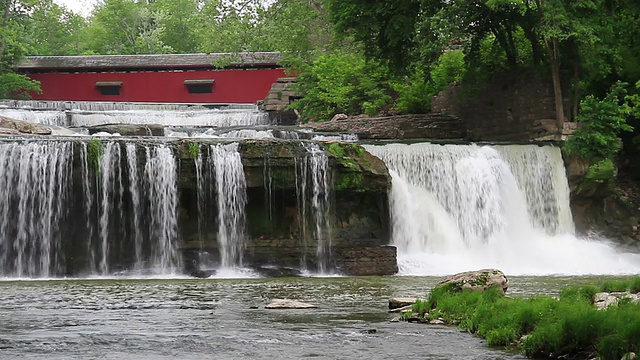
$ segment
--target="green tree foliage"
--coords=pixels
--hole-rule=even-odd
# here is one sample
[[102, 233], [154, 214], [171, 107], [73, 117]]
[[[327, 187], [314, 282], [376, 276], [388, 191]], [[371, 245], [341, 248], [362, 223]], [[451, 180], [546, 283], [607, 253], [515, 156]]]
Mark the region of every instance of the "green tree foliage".
[[591, 95], [587, 96], [581, 103], [581, 112], [578, 118], [581, 126], [565, 144], [567, 150], [571, 153], [578, 154], [595, 162], [605, 159], [611, 159], [621, 148], [621, 144], [618, 138], [619, 133], [623, 131], [630, 131], [634, 129], [626, 123], [626, 116], [632, 109], [625, 100], [626, 91], [623, 83], [616, 83], [603, 100], [598, 99]]
[[396, 101], [395, 108], [400, 111], [406, 113], [428, 113], [431, 109], [431, 98], [446, 88], [449, 84], [461, 81], [466, 71], [464, 59], [464, 54], [459, 50], [444, 52], [428, 75], [422, 68], [417, 68], [411, 75], [407, 76], [401, 81], [395, 81], [394, 89], [398, 92], [398, 97]]
[[31, 4], [26, 2], [13, 1], [5, 0], [0, 3], [0, 7], [2, 11], [2, 18], [0, 21], [0, 97], [5, 98], [24, 98], [29, 96], [29, 91], [39, 91], [39, 83], [30, 80], [25, 76], [13, 73], [13, 69], [18, 62], [25, 54], [28, 45], [22, 37], [24, 30], [29, 18], [28, 14], [32, 11]]
[[98, 6], [94, 11], [91, 22], [87, 30], [88, 46], [88, 51], [97, 54], [140, 54], [169, 53], [174, 50], [162, 41], [165, 29], [162, 23], [165, 14], [160, 10], [153, 10], [144, 3], [131, 0], [110, 0]]
[[340, 53], [322, 54], [318, 59], [304, 69], [300, 76], [299, 89], [304, 98], [292, 104], [292, 108], [299, 109], [301, 117], [305, 120], [320, 121], [330, 120], [335, 114], [342, 113], [353, 115], [364, 113], [374, 115], [387, 108], [392, 101], [392, 90], [389, 84], [389, 76], [387, 68], [373, 62], [367, 62], [363, 56], [356, 52], [348, 52]]
[[73, 55], [81, 53], [85, 50], [82, 36], [87, 24], [86, 20], [82, 17], [53, 2], [52, 0], [37, 0], [33, 4], [28, 16], [25, 20], [22, 30], [26, 47], [26, 53], [30, 55]]

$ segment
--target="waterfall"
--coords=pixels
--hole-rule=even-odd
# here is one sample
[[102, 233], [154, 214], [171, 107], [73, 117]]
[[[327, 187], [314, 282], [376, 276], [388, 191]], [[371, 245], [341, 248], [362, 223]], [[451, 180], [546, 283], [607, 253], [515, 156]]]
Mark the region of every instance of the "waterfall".
[[[102, 275], [106, 275], [110, 273], [110, 229], [114, 227], [114, 219], [112, 215], [115, 207], [122, 204], [122, 199], [120, 190], [121, 178], [122, 175], [120, 166], [121, 156], [121, 151], [119, 143], [113, 142], [108, 142], [104, 147], [99, 162], [99, 187], [100, 191], [99, 196], [100, 207], [99, 216], [99, 254], [100, 258], [97, 271]], [[118, 207], [116, 210], [119, 215], [122, 209]]]
[[181, 271], [177, 217], [178, 202], [177, 165], [173, 150], [166, 144], [143, 146], [129, 143], [125, 145], [115, 141], [102, 142], [94, 140], [88, 142], [24, 140], [0, 143], [0, 265], [0, 277], [53, 277], [71, 274], [110, 276], [115, 274], [134, 275], [146, 274], [167, 275]]
[[553, 146], [517, 145], [493, 146], [461, 145], [437, 145], [426, 143], [408, 145], [392, 144], [381, 146], [366, 146], [367, 150], [384, 160], [391, 170], [392, 186], [390, 197], [393, 242], [398, 248], [401, 272], [407, 274], [445, 274], [487, 267], [496, 267], [510, 274], [609, 274], [637, 272], [638, 268], [628, 254], [619, 254], [605, 242], [576, 238], [569, 205], [569, 191], [560, 150]]
[[330, 218], [331, 214], [329, 168], [328, 158], [323, 149], [317, 143], [302, 143], [306, 151], [306, 155], [300, 160], [298, 181], [297, 185], [298, 205], [302, 222], [302, 236], [305, 246], [309, 244], [308, 238], [312, 239], [317, 245], [316, 253], [318, 273], [325, 274], [331, 271], [331, 249]]
[[131, 200], [133, 231], [135, 254], [135, 270], [140, 270], [144, 267], [142, 249], [143, 240], [142, 225], [142, 206], [140, 196], [140, 188], [138, 172], [138, 164], [137, 149], [136, 145], [132, 143], [126, 144], [127, 166], [127, 172], [129, 175], [129, 191], [131, 195]]
[[70, 192], [68, 180], [72, 174], [71, 160], [72, 148], [70, 143], [42, 142], [20, 143], [0, 143], [0, 219], [0, 275], [5, 276], [30, 277], [48, 277], [60, 271], [59, 250], [62, 240], [57, 226], [65, 219], [65, 204]]
[[30, 102], [9, 102], [10, 108], [0, 108], [0, 115], [36, 123], [66, 127], [86, 127], [110, 124], [154, 124], [172, 126], [200, 126], [221, 127], [267, 125], [270, 123], [268, 114], [259, 110], [256, 105], [243, 104], [224, 106], [212, 109], [203, 107], [174, 104], [140, 104], [118, 103], [100, 103], [42, 102], [32, 101]]
[[45, 125], [68, 126], [67, 114], [63, 111], [53, 110], [38, 110], [22, 109], [0, 108], [0, 115], [11, 118]]
[[171, 149], [165, 145], [160, 145], [153, 148], [145, 147], [145, 153], [146, 162], [144, 171], [149, 208], [151, 218], [150, 225], [150, 240], [156, 242], [156, 246], [153, 246], [150, 261], [157, 273], [166, 274], [176, 273], [180, 267], [180, 258], [177, 245], [178, 237], [178, 225], [177, 214], [178, 200], [177, 177], [177, 167], [175, 158]]
[[195, 160], [198, 194], [198, 210], [201, 215], [199, 219], [200, 237], [206, 236], [205, 223], [210, 222], [205, 213], [208, 203], [215, 199], [217, 213], [216, 220], [216, 234], [220, 255], [220, 264], [221, 268], [241, 267], [243, 263], [243, 254], [245, 247], [245, 231], [246, 225], [245, 208], [247, 203], [246, 190], [246, 182], [238, 143], [208, 145], [208, 158], [204, 159], [201, 151]]

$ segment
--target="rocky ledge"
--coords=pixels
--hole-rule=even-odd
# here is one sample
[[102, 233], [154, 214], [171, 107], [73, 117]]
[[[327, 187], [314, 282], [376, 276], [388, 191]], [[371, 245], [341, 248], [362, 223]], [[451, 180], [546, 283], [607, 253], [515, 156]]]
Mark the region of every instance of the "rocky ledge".
[[380, 140], [391, 139], [398, 140], [421, 139], [452, 140], [464, 140], [467, 136], [466, 125], [458, 118], [451, 115], [433, 114], [424, 114], [402, 115], [382, 117], [366, 117], [360, 116], [351, 118], [336, 116], [332, 121], [320, 123], [312, 123], [301, 125], [319, 132], [344, 132], [357, 134], [360, 139], [371, 139]]
[[33, 123], [25, 121], [10, 118], [2, 116], [0, 116], [0, 134], [15, 135], [22, 134], [43, 135], [47, 135], [51, 134], [52, 130], [48, 127]]

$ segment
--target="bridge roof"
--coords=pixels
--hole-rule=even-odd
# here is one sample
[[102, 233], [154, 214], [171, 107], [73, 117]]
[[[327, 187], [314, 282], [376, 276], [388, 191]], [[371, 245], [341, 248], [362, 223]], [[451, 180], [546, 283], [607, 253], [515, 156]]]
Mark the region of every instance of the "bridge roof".
[[90, 69], [156, 69], [163, 68], [168, 69], [213, 67], [215, 63], [225, 67], [252, 67], [275, 66], [280, 60], [280, 52], [241, 52], [236, 53], [188, 54], [161, 54], [139, 55], [99, 55], [77, 56], [28, 56], [18, 64], [18, 69], [23, 71], [36, 70]]

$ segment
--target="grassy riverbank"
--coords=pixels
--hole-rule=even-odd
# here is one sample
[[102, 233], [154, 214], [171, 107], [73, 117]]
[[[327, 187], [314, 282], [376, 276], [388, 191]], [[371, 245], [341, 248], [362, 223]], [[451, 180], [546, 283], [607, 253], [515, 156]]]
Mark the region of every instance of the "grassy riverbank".
[[437, 287], [431, 294], [428, 299], [414, 304], [413, 309], [425, 321], [441, 318], [447, 323], [456, 325], [486, 339], [489, 346], [504, 346], [518, 349], [530, 357], [562, 357], [576, 359], [590, 359], [596, 357], [619, 360], [628, 352], [640, 353], [640, 304], [622, 298], [616, 306], [611, 306], [604, 310], [597, 310], [594, 301], [595, 294], [599, 292], [628, 291], [632, 293], [640, 293], [640, 276], [623, 281], [611, 281], [595, 286], [570, 286], [563, 289], [558, 297], [538, 296], [527, 298], [516, 298], [504, 297], [498, 289], [494, 288], [482, 293], [473, 291], [453, 292], [447, 287]]

